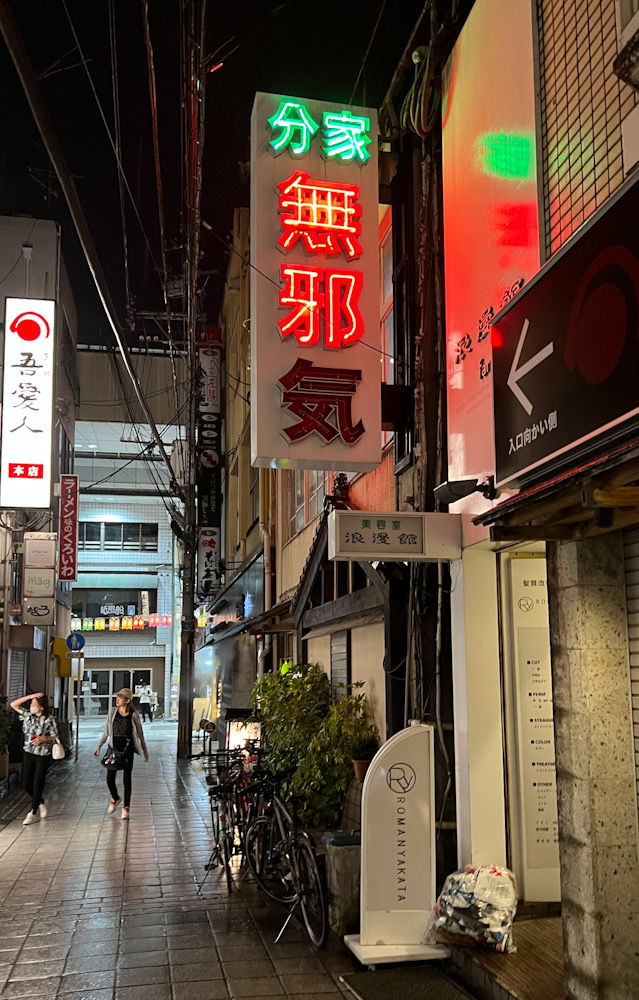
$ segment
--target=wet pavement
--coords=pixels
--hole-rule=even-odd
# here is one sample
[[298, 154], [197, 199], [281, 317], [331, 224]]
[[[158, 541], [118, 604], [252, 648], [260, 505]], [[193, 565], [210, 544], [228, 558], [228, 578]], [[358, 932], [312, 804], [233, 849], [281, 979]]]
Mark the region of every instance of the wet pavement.
[[22, 792], [0, 801], [0, 1000], [28, 997], [74, 1000], [221, 1000], [232, 998], [294, 997], [298, 1000], [323, 1000], [344, 995], [338, 976], [361, 968], [333, 934], [326, 948], [316, 952], [300, 926], [291, 921], [278, 945], [274, 943], [287, 912], [269, 903], [242, 871], [236, 872], [233, 891], [229, 896], [218, 872], [209, 873], [199, 893], [210, 851], [208, 796], [199, 762], [176, 761], [177, 725], [168, 723], [145, 724], [150, 762], [135, 758], [130, 821], [122, 821], [120, 808], [110, 817], [105, 811], [109, 802], [104, 770], [92, 755], [101, 728], [95, 719], [81, 726], [79, 761], [67, 760], [52, 767], [47, 785], [50, 806], [48, 818], [28, 827], [21, 826], [30, 805]]

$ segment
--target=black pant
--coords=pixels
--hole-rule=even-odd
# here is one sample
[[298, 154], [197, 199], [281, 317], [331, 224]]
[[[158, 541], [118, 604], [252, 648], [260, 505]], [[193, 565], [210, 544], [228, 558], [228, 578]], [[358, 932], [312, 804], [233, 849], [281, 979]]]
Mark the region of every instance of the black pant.
[[149, 717], [149, 721], [153, 721], [152, 708], [149, 703], [140, 703], [139, 708], [143, 718], [143, 721], [146, 721], [147, 712]]
[[44, 755], [37, 755], [24, 750], [23, 755], [23, 784], [26, 791], [32, 798], [32, 810], [34, 814], [38, 811], [40, 804], [44, 801], [43, 796], [47, 772], [51, 763], [52, 758], [50, 754]]
[[[131, 751], [127, 756], [125, 765], [122, 770], [124, 785], [124, 806], [129, 808], [131, 796], [132, 780], [133, 754]], [[116, 782], [116, 776], [118, 772], [114, 770], [107, 770], [107, 784], [113, 800], [117, 801], [119, 798]]]

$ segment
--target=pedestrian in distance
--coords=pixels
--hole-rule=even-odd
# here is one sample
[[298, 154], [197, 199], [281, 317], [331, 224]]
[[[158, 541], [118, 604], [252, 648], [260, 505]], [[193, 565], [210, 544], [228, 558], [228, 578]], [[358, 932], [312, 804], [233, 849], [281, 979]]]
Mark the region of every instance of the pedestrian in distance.
[[139, 703], [141, 714], [142, 712], [143, 721], [146, 721], [148, 713], [150, 723], [153, 721], [152, 700], [153, 691], [149, 684], [145, 684], [140, 687], [138, 691]]
[[[124, 803], [122, 811], [122, 820], [129, 820], [129, 814], [132, 784], [132, 773], [134, 753], [144, 757], [146, 763], [149, 759], [139, 714], [133, 703], [133, 692], [128, 688], [123, 688], [116, 694], [116, 705], [110, 709], [102, 736], [94, 752], [97, 757], [103, 744], [107, 743], [110, 748], [124, 753], [123, 779], [124, 783]], [[121, 802], [116, 783], [116, 770], [107, 769], [107, 784], [112, 797], [107, 810], [107, 814], [113, 814]]]
[[[44, 693], [40, 692], [33, 695], [28, 695], [11, 702], [11, 707], [21, 716], [23, 729], [23, 786], [32, 799], [31, 809], [22, 824], [30, 825], [48, 816], [48, 807], [43, 797], [47, 773], [52, 760], [52, 748], [58, 737], [57, 723], [50, 712], [48, 698]], [[23, 706], [29, 700], [31, 704], [28, 711]]]

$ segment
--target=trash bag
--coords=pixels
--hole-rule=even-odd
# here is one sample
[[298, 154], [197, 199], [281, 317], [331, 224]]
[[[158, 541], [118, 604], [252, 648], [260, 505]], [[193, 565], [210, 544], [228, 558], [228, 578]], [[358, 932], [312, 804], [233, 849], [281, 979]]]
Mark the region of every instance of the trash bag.
[[517, 893], [514, 875], [508, 869], [497, 866], [466, 866], [447, 877], [428, 924], [427, 935], [428, 940], [454, 945], [483, 947], [500, 952], [516, 952], [512, 939], [512, 929], [517, 907]]

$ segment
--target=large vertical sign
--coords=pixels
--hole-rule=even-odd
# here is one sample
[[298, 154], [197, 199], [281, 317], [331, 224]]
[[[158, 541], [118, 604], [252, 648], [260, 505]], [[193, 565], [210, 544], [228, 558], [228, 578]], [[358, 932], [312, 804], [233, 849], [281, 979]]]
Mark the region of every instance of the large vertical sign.
[[515, 558], [510, 560], [510, 566], [513, 636], [513, 674], [517, 778], [513, 806], [518, 814], [513, 819], [513, 831], [515, 866], [522, 897], [529, 901], [560, 900], [558, 828], [551, 660], [547, 595], [546, 562], [545, 558]]
[[[493, 364], [491, 341], [491, 320], [539, 269], [538, 202], [536, 160], [532, 6], [529, 0], [479, 0], [474, 4], [445, 69], [443, 88], [443, 180], [447, 363], [447, 409], [450, 480], [485, 477], [494, 473], [493, 414], [492, 408]], [[458, 504], [455, 509], [476, 510], [477, 495]]]
[[221, 498], [221, 428], [222, 414], [221, 375], [222, 353], [221, 330], [206, 327], [198, 332], [198, 353], [200, 385], [197, 414], [197, 470], [196, 474], [198, 519], [197, 592], [201, 597], [210, 596], [220, 586]]
[[5, 328], [1, 443], [0, 448], [0, 508], [49, 508], [51, 499], [51, 467], [53, 412], [55, 326], [55, 301], [7, 297], [5, 305]]
[[78, 525], [79, 503], [79, 477], [75, 475], [61, 475], [60, 481], [59, 538], [59, 571], [58, 575], [61, 582], [77, 582], [78, 555]]
[[371, 470], [381, 461], [381, 388], [379, 316], [377, 118], [374, 110], [258, 92], [253, 108], [251, 143], [251, 463], [264, 467]]

